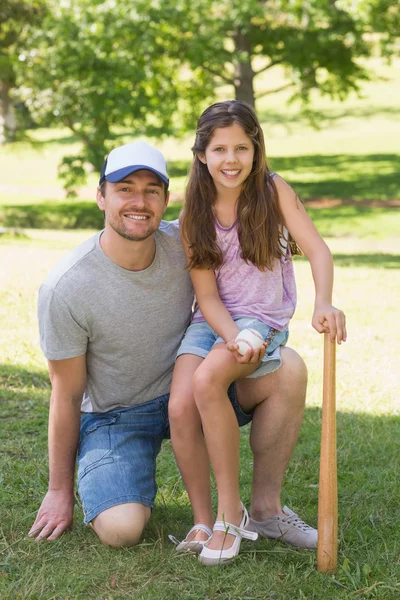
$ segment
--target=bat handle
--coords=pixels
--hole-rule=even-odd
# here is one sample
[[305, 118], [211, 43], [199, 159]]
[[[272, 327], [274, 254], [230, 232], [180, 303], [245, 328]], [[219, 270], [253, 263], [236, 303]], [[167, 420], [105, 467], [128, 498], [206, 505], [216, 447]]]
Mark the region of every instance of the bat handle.
[[337, 565], [338, 510], [337, 473], [336, 428], [336, 342], [330, 342], [329, 334], [324, 333], [324, 359], [322, 419], [320, 465], [318, 512], [318, 534], [317, 569], [322, 572], [335, 573]]

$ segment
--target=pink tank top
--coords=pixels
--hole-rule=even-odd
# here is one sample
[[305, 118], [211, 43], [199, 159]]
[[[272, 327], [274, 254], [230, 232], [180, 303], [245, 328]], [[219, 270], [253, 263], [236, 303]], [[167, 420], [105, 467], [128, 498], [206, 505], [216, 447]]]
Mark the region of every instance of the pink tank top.
[[[216, 280], [220, 298], [232, 317], [254, 317], [280, 331], [286, 328], [295, 311], [297, 294], [293, 266], [289, 246], [285, 242], [286, 250], [285, 256], [274, 261], [273, 270], [260, 271], [254, 264], [248, 263], [241, 258], [241, 250], [238, 238], [236, 221], [228, 228], [222, 227], [216, 220], [217, 241], [223, 255], [223, 265], [215, 271]], [[196, 303], [193, 322], [200, 322], [205, 320], [197, 304]], [[284, 227], [283, 240], [287, 239], [287, 231]]]

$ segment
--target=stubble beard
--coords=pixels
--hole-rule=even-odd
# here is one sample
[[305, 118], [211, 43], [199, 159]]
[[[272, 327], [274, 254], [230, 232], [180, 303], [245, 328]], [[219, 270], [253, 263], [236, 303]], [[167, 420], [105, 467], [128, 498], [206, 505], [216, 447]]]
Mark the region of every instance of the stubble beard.
[[110, 227], [121, 237], [129, 241], [143, 241], [153, 235], [158, 228], [151, 228], [142, 234], [138, 235], [132, 234], [124, 228], [113, 222], [109, 221]]

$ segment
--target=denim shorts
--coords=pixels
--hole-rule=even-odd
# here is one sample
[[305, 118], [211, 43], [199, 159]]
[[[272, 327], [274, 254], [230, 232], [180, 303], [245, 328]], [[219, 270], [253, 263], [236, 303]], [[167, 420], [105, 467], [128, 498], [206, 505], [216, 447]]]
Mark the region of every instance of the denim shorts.
[[[156, 474], [156, 458], [160, 450], [163, 439], [169, 438], [168, 405], [169, 395], [164, 395], [154, 400], [141, 404], [104, 413], [86, 413], [81, 416], [80, 439], [78, 451], [78, 491], [82, 502], [85, 523], [89, 523], [101, 512], [115, 505], [133, 502], [153, 507], [157, 491]], [[228, 393], [240, 427], [251, 421], [254, 412], [244, 413], [237, 402], [235, 384], [231, 384]]]
[[[256, 378], [271, 373], [276, 370], [281, 366], [282, 362], [280, 351], [280, 347], [286, 345], [289, 333], [287, 328], [282, 331], [274, 330], [268, 325], [258, 319], [250, 317], [233, 318], [240, 330], [251, 328], [257, 330], [266, 341], [272, 331], [276, 331], [275, 335], [269, 345], [259, 367], [246, 378]], [[191, 324], [186, 331], [180, 347], [178, 350], [177, 356], [184, 354], [192, 354], [205, 358], [215, 344], [220, 343], [225, 341], [204, 321]]]

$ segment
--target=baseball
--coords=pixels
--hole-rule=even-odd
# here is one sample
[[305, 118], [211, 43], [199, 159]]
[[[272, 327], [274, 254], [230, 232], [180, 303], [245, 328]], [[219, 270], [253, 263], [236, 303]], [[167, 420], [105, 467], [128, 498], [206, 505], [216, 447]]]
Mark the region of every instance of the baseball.
[[235, 339], [235, 343], [239, 346], [238, 351], [242, 356], [250, 349], [252, 350], [260, 348], [263, 344], [264, 340], [262, 336], [259, 332], [254, 329], [247, 329], [241, 330]]

